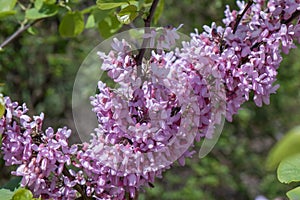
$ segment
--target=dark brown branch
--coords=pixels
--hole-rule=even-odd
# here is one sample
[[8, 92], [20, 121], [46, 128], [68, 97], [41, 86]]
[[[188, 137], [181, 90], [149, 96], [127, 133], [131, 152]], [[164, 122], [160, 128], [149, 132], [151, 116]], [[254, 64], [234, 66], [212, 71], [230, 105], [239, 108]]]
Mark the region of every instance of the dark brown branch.
[[[137, 72], [138, 76], [141, 76], [142, 73], [141, 68], [143, 58], [146, 51], [146, 48], [149, 42], [150, 38], [144, 38], [142, 44], [141, 48], [137, 57], [136, 56]], [[156, 8], [158, 4], [159, 0], [153, 0], [153, 2], [149, 11], [149, 15], [147, 17], [144, 21], [145, 23], [144, 34], [149, 34], [150, 32], [151, 21], [152, 21]]]
[[286, 20], [282, 20], [281, 23], [284, 24], [288, 24], [298, 17], [300, 17], [300, 11], [298, 10], [295, 12], [294, 12], [290, 18]]
[[22, 33], [29, 28], [35, 24], [42, 19], [38, 19], [40, 20], [36, 20], [24, 26], [22, 26], [15, 32], [10, 36], [0, 45], [0, 49], [4, 48], [4, 47], [15, 39]]
[[238, 14], [237, 19], [236, 17], [236, 21], [233, 31], [233, 33], [234, 35], [237, 30], [239, 24], [243, 17], [247, 11], [252, 5], [254, 3], [253, 0], [249, 0], [249, 1], [241, 14]]
[[[81, 185], [77, 184], [74, 186], [74, 189], [77, 191], [81, 194], [81, 197], [78, 199], [86, 200], [90, 200], [93, 198], [88, 197], [85, 192], [85, 191]], [[62, 172], [65, 176], [66, 176], [70, 178], [71, 179], [72, 179], [72, 175], [70, 173], [67, 169], [65, 165]]]

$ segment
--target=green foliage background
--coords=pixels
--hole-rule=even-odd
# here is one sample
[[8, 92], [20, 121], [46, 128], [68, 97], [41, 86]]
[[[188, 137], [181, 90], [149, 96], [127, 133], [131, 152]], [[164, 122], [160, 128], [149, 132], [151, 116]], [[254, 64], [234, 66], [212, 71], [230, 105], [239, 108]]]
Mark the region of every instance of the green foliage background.
[[[157, 181], [154, 188], [146, 189], [146, 192], [140, 195], [140, 199], [145, 200], [151, 199], [178, 200], [182, 199], [193, 200], [235, 199], [240, 200], [254, 199], [257, 195], [263, 195], [270, 199], [285, 199], [285, 192], [293, 187], [293, 185], [284, 185], [278, 182], [275, 171], [269, 172], [265, 170], [265, 160], [270, 149], [283, 135], [288, 130], [295, 126], [300, 124], [300, 63], [297, 62], [300, 55], [300, 48], [292, 51], [288, 56], [284, 56], [284, 60], [279, 71], [278, 82], [281, 86], [277, 93], [271, 97], [271, 105], [258, 108], [251, 102], [245, 104], [239, 114], [234, 117], [233, 123], [226, 123], [219, 141], [211, 153], [201, 160], [195, 155], [193, 159], [187, 161], [187, 165], [181, 168], [176, 165], [164, 174], [164, 178]], [[0, 55], [0, 83], [6, 83], [1, 90], [7, 95], [20, 102], [26, 102], [30, 109], [30, 114], [37, 114], [43, 111], [46, 115], [45, 126], [59, 127], [66, 125], [74, 129], [71, 110], [71, 96], [73, 83], [79, 66], [92, 48], [103, 40], [96, 29], [89, 29], [74, 38], [62, 38], [58, 32], [60, 22], [63, 17], [62, 13], [34, 25], [38, 31], [35, 35], [25, 32], [13, 42], [8, 45]], [[206, 0], [198, 1], [186, 0], [180, 1], [170, 0], [165, 2], [165, 8], [158, 24], [162, 26], [169, 25], [177, 26], [183, 22], [183, 27], [180, 31], [187, 34], [195, 28], [200, 28], [205, 24], [209, 25], [213, 20], [220, 24], [227, 0]], [[15, 20], [22, 17], [17, 15], [0, 21], [0, 43], [18, 28]], [[5, 184], [10, 178], [9, 169], [5, 167], [3, 161], [0, 159], [0, 185]], [[86, 7], [85, 1], [74, 1], [74, 5], [80, 10]], [[133, 23], [138, 27], [142, 26], [142, 20], [137, 20]], [[73, 142], [79, 141], [74, 135]], [[124, 26], [121, 31], [130, 27]], [[234, 1], [230, 1], [231, 7]]]

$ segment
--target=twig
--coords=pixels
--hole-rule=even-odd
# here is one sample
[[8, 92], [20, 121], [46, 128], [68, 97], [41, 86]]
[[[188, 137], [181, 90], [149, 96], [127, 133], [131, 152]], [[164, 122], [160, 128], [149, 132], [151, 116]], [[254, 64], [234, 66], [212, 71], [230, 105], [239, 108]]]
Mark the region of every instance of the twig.
[[[140, 77], [142, 73], [142, 69], [141, 67], [143, 58], [146, 51], [147, 44], [149, 43], [150, 38], [144, 38], [142, 44], [141, 48], [137, 57], [136, 56], [137, 72], [138, 77]], [[145, 23], [144, 34], [149, 34], [150, 32], [151, 21], [152, 21], [155, 11], [156, 8], [158, 4], [159, 0], [153, 0], [153, 2], [149, 11], [149, 15], [147, 17], [144, 21]]]
[[300, 11], [298, 10], [295, 12], [294, 12], [290, 18], [286, 20], [282, 20], [281, 23], [284, 24], [288, 24], [298, 17], [300, 16]]
[[[78, 199], [86, 200], [90, 200], [91, 198], [87, 196], [83, 188], [83, 187], [78, 184], [77, 183], [74, 187], [74, 189], [80, 193], [81, 195], [82, 196]], [[62, 173], [66, 176], [70, 178], [72, 177], [71, 175], [65, 166], [64, 167]]]
[[40, 20], [36, 20], [24, 26], [21, 26], [19, 29], [6, 39], [4, 41], [0, 46], [0, 49], [4, 48], [5, 46], [11, 42], [16, 38], [22, 33], [29, 28], [42, 19], [38, 19]]
[[247, 11], [252, 5], [254, 3], [253, 0], [249, 0], [249, 1], [244, 9], [242, 13], [237, 15], [236, 21], [233, 31], [233, 33], [234, 35], [237, 30], [239, 24], [241, 20]]

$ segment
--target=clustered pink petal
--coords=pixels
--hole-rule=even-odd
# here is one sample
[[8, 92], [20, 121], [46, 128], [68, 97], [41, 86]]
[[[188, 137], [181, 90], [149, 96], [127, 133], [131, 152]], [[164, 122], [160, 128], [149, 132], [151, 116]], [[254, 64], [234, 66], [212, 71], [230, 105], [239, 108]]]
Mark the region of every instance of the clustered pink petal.
[[[98, 120], [98, 126], [95, 130], [89, 143], [69, 146], [68, 141], [72, 131], [65, 127], [55, 131], [50, 127], [43, 131], [42, 127], [44, 115], [31, 117], [26, 114], [28, 110], [25, 104], [21, 106], [5, 97], [5, 114], [0, 120], [0, 133], [2, 137], [2, 151], [6, 165], [18, 165], [17, 170], [11, 173], [22, 178], [21, 186], [25, 186], [33, 191], [35, 197], [40, 196], [44, 199], [76, 199], [80, 194], [99, 199], [125, 199], [128, 193], [132, 199], [143, 186], [152, 186], [156, 177], [161, 177], [163, 171], [170, 168], [175, 161], [184, 166], [185, 158], [193, 156], [193, 142], [206, 138], [214, 138], [214, 127], [221, 123], [223, 114], [230, 122], [233, 115], [237, 113], [242, 104], [252, 98], [257, 106], [270, 103], [270, 94], [275, 93], [279, 86], [275, 83], [278, 69], [282, 59], [281, 52], [288, 53], [291, 48], [295, 48], [295, 41], [300, 42], [300, 0], [255, 0], [252, 5], [237, 1], [240, 11], [230, 10], [229, 6], [226, 7], [224, 23], [226, 28], [218, 26], [214, 23], [210, 26], [204, 26], [204, 33], [191, 33], [191, 39], [182, 43], [182, 47], [171, 51], [179, 38], [178, 28], [167, 27], [158, 30], [152, 29], [144, 37], [150, 39], [150, 46], [153, 50], [148, 60], [144, 60], [139, 67], [133, 49], [129, 43], [124, 40], [113, 39], [112, 49], [108, 54], [97, 52], [102, 62], [101, 68], [119, 87], [111, 88], [99, 80], [98, 84], [99, 92], [90, 98], [92, 106]], [[136, 69], [141, 66], [140, 72]]]

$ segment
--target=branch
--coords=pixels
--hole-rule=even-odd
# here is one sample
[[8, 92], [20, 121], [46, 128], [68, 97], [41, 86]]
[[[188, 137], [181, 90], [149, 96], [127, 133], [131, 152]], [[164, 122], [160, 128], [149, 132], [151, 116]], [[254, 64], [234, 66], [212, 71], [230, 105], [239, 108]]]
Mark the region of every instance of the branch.
[[[86, 200], [90, 200], [91, 198], [86, 195], [85, 191], [81, 185], [77, 184], [74, 186], [74, 189], [80, 193], [81, 195], [82, 196], [78, 199]], [[64, 167], [62, 173], [66, 176], [70, 178], [72, 178], [71, 174], [69, 172], [65, 166]]]
[[22, 33], [29, 28], [42, 19], [38, 19], [40, 20], [36, 20], [24, 26], [22, 26], [15, 32], [10, 36], [0, 45], [0, 49], [4, 48], [4, 47], [15, 39]]
[[288, 24], [298, 17], [300, 16], [300, 11], [298, 10], [295, 12], [294, 12], [290, 18], [286, 20], [282, 20], [281, 23], [284, 24]]
[[[140, 51], [136, 59], [137, 69], [137, 73], [138, 77], [142, 74], [142, 70], [141, 67], [143, 58], [146, 51], [146, 47], [149, 42], [150, 38], [144, 38], [142, 44]], [[153, 0], [153, 2], [149, 11], [149, 14], [145, 20], [144, 19], [145, 25], [144, 34], [149, 34], [150, 32], [151, 21], [152, 21], [155, 11], [156, 8], [158, 4], [159, 0]]]
[[253, 0], [249, 0], [249, 1], [244, 9], [242, 13], [237, 15], [236, 21], [233, 31], [233, 33], [234, 35], [237, 30], [239, 24], [241, 20], [247, 11], [252, 5], [254, 3]]

